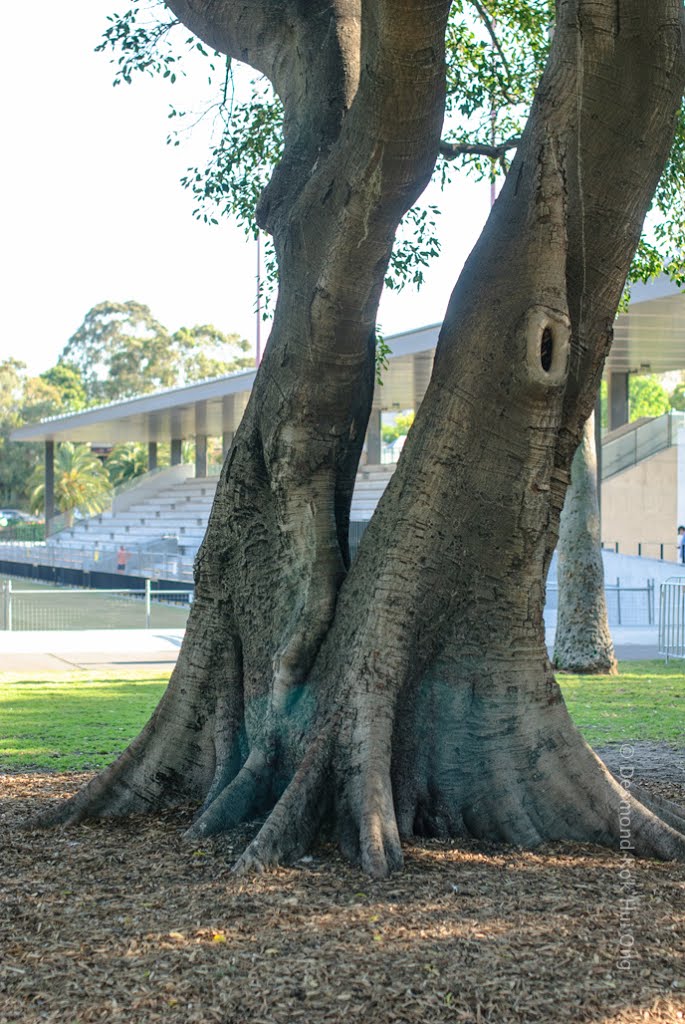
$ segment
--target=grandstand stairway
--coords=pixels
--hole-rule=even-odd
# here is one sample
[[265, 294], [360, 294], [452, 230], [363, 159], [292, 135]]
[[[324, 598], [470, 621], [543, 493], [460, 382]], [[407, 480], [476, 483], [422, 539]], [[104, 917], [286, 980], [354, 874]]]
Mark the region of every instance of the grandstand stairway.
[[[148, 571], [154, 552], [158, 549], [160, 563], [168, 562], [172, 554], [176, 565], [174, 574], [189, 575], [193, 560], [205, 533], [218, 479], [210, 478], [191, 478], [163, 487], [153, 495], [148, 495], [131, 504], [123, 511], [110, 510], [85, 520], [78, 521], [53, 536], [48, 543], [55, 548], [80, 550], [92, 558], [98, 551], [98, 559], [112, 561], [118, 548], [122, 545], [133, 555], [148, 553], [145, 563], [139, 558], [130, 560], [135, 571]], [[358, 472], [352, 501], [351, 520], [364, 523], [370, 519], [395, 468], [395, 464], [365, 466]]]

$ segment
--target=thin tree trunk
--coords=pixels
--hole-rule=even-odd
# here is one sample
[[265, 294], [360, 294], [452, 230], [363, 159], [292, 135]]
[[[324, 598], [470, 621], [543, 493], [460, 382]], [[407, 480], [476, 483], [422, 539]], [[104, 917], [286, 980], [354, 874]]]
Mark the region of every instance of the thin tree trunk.
[[617, 674], [618, 670], [608, 619], [604, 583], [597, 484], [597, 463], [593, 413], [586, 422], [582, 440], [573, 458], [570, 485], [560, 520], [559, 541], [557, 549], [558, 609], [553, 661], [557, 670], [587, 674]]

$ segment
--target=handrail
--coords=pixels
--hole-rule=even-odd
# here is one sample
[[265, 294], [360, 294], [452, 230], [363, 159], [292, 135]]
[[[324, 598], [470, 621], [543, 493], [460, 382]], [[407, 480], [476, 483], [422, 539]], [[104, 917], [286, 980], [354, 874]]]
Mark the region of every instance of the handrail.
[[685, 413], [672, 410], [662, 415], [635, 425], [634, 429], [624, 432], [621, 436], [605, 440], [602, 445], [602, 480], [605, 480], [649, 457], [676, 444], [679, 426], [685, 425]]

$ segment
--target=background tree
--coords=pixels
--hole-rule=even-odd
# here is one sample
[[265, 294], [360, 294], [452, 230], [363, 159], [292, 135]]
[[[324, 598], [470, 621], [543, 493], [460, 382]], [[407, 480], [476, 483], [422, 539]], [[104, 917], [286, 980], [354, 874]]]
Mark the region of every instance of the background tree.
[[89, 404], [126, 398], [208, 376], [216, 376], [249, 365], [252, 360], [245, 354], [250, 345], [236, 335], [227, 335], [210, 325], [183, 328], [172, 334], [152, 315], [148, 307], [135, 301], [120, 303], [105, 301], [88, 311], [81, 326], [69, 340], [60, 355], [60, 363], [70, 364], [81, 377]]
[[561, 837], [619, 844], [623, 807], [629, 809], [636, 853], [685, 858], [685, 816], [676, 807], [627, 795], [573, 728], [547, 659], [542, 615], [545, 577], [556, 539], [573, 456], [594, 403], [613, 322], [645, 214], [668, 156], [685, 77], [680, 0], [626, 1], [560, 0], [548, 64], [501, 194], [452, 294], [439, 340], [432, 378], [400, 460], [349, 572], [347, 533], [351, 495], [373, 391], [375, 316], [397, 224], [430, 176], [440, 142], [444, 97], [443, 47], [449, 3], [377, 0], [370, 2], [192, 4], [173, 0], [170, 8], [206, 45], [249, 62], [272, 80], [284, 106], [283, 157], [258, 202], [258, 221], [273, 237], [281, 277], [273, 328], [248, 406], [221, 475], [207, 533], [196, 562], [196, 593], [181, 654], [164, 697], [147, 727], [115, 764], [56, 812], [56, 820], [148, 810], [193, 797], [203, 803], [190, 834], [209, 835], [257, 813], [269, 816], [238, 866], [257, 869], [301, 854], [327, 818], [345, 853], [377, 877], [401, 866], [401, 835], [468, 835], [528, 845]]
[[571, 481], [560, 520], [557, 566], [558, 597], [557, 625], [554, 644], [554, 663], [557, 670], [587, 674], [617, 674], [618, 668], [607, 613], [601, 546], [594, 413], [586, 422], [582, 440], [574, 456], [571, 469]]
[[148, 453], [145, 445], [133, 443], [129, 444], [120, 444], [115, 446], [105, 461], [105, 468], [111, 484], [115, 488], [136, 478], [147, 472], [148, 464]]
[[128, 397], [172, 385], [175, 381], [175, 370], [168, 359], [169, 339], [168, 332], [152, 315], [148, 307], [137, 302], [116, 303], [108, 301], [98, 304], [88, 311], [82, 324], [66, 344], [60, 356], [60, 361], [72, 363], [84, 382], [88, 404]]
[[655, 375], [631, 375], [629, 381], [629, 397], [630, 419], [632, 421], [645, 417], [657, 417], [669, 411], [671, 404], [668, 394], [658, 379]]
[[[106, 508], [111, 496], [111, 487], [108, 475], [102, 464], [87, 445], [64, 442], [57, 447], [55, 457], [55, 474], [54, 485], [55, 505], [58, 511], [65, 514], [67, 527], [72, 525], [75, 511], [85, 515], [94, 515]], [[29, 482], [31, 507], [34, 512], [43, 514], [45, 496], [44, 467], [41, 463], [34, 470]]]
[[59, 360], [56, 365], [40, 375], [40, 379], [54, 388], [59, 393], [61, 408], [66, 412], [76, 412], [85, 408], [87, 401], [86, 389], [81, 375], [78, 369], [70, 363]]
[[226, 335], [211, 325], [197, 325], [191, 328], [181, 328], [171, 336], [173, 358], [177, 358], [180, 366], [179, 382], [207, 379], [254, 366], [254, 356], [250, 353], [251, 346], [249, 342], [235, 334]]
[[399, 413], [394, 416], [394, 420], [392, 424], [385, 424], [382, 428], [382, 438], [385, 443], [391, 443], [399, 437], [407, 434], [414, 420], [415, 412], [412, 410], [406, 413]]
[[57, 388], [42, 378], [28, 377], [25, 364], [11, 357], [0, 364], [0, 504], [27, 508], [29, 500], [29, 478], [42, 456], [41, 446], [36, 444], [21, 444], [10, 440], [11, 432], [23, 423], [37, 420], [64, 411], [61, 395]]

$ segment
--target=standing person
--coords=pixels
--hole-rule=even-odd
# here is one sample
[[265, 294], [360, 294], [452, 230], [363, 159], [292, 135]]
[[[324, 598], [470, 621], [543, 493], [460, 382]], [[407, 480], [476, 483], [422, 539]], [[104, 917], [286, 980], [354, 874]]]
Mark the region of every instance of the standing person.
[[678, 528], [678, 539], [677, 543], [678, 547], [678, 561], [681, 563], [685, 563], [685, 526], [681, 525]]
[[119, 548], [117, 554], [117, 572], [125, 572], [128, 554], [123, 544]]

